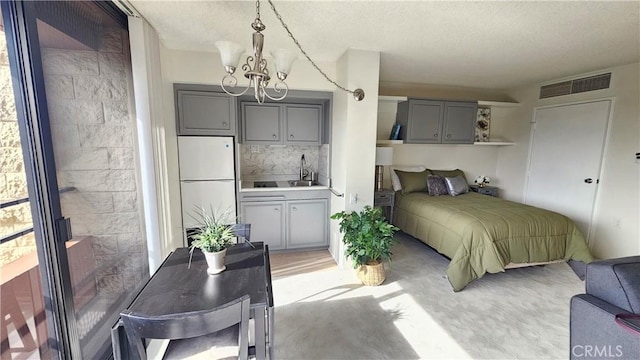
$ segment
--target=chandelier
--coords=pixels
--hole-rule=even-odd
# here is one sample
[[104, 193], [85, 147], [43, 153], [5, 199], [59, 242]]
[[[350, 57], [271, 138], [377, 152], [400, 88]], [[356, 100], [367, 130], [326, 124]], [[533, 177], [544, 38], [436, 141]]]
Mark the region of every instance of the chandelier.
[[[279, 49], [273, 52], [271, 56], [274, 60], [277, 79], [273, 87], [273, 94], [267, 93], [267, 88], [271, 79], [267, 65], [267, 61], [263, 56], [264, 36], [261, 32], [267, 28], [260, 20], [260, 1], [256, 0], [256, 17], [251, 26], [255, 32], [253, 34], [253, 56], [248, 56], [242, 68], [249, 83], [243, 91], [236, 93], [228, 89], [237, 87], [238, 81], [234, 74], [244, 50], [241, 46], [230, 41], [218, 41], [214, 44], [220, 52], [222, 63], [227, 74], [222, 78], [221, 87], [226, 93], [233, 96], [242, 96], [253, 88], [255, 99], [259, 104], [263, 104], [266, 98], [275, 101], [283, 100], [287, 96], [288, 86], [285, 81], [291, 69], [292, 64], [297, 55], [287, 50]], [[281, 24], [300, 51], [313, 66], [327, 80], [343, 91], [351, 93], [358, 102], [364, 98], [364, 91], [359, 88], [352, 91], [340, 85], [328, 77], [307, 54], [293, 35], [274, 6], [271, 0], [267, 0]]]

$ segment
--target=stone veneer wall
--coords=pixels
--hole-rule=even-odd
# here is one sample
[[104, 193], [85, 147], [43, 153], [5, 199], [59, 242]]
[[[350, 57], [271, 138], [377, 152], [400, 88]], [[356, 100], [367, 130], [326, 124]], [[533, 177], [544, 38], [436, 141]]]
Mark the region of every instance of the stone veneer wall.
[[[304, 153], [308, 171], [319, 171], [321, 164], [326, 164], [326, 159], [320, 160], [320, 155], [324, 153], [319, 146], [298, 146], [294, 145], [282, 146], [248, 145], [240, 144], [241, 162], [241, 179], [267, 179], [271, 177], [285, 175], [292, 178], [297, 178], [299, 175], [301, 157]], [[259, 148], [257, 153], [251, 153], [251, 146]]]
[[[21, 198], [28, 197], [28, 192], [19, 132], [13, 91], [4, 32], [0, 32], [0, 203]], [[32, 227], [31, 213], [29, 203], [24, 203], [19, 205], [10, 207], [0, 210], [0, 236], [4, 236]], [[32, 233], [0, 245], [0, 266], [13, 261], [25, 254], [36, 251], [34, 234]]]
[[74, 239], [91, 236], [98, 269], [97, 280], [99, 293], [118, 296], [137, 287], [148, 272], [147, 253], [135, 150], [135, 121], [130, 112], [130, 72], [127, 37], [126, 32], [106, 29], [100, 51], [75, 51], [47, 48], [42, 50], [49, 113], [54, 143], [58, 182], [60, 187], [74, 187], [75, 190], [61, 194], [62, 214], [71, 219]]

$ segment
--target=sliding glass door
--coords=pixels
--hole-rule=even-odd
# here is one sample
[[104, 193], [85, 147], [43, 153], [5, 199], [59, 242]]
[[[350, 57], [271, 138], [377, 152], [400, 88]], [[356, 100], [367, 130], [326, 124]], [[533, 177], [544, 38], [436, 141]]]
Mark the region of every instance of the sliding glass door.
[[[48, 336], [56, 352], [64, 357], [95, 359], [110, 354], [110, 329], [120, 313], [148, 278], [148, 264], [137, 153], [131, 70], [126, 20], [108, 4], [88, 1], [45, 1], [3, 2], [2, 7], [8, 42], [10, 66], [15, 68], [14, 84], [16, 96], [24, 99], [24, 108], [17, 107], [21, 136], [31, 139], [22, 144], [23, 152], [33, 159], [32, 168], [26, 167], [27, 179], [34, 191], [28, 195], [34, 216], [43, 226], [34, 226], [35, 243], [39, 256], [46, 258], [39, 267], [45, 290], [40, 300], [45, 314], [49, 317]], [[11, 346], [20, 343], [9, 340]]]

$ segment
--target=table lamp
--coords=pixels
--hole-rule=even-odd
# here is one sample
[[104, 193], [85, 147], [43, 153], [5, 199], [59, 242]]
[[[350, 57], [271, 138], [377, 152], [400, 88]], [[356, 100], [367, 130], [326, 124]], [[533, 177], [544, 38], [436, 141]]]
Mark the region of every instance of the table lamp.
[[375, 179], [375, 191], [380, 191], [383, 187], [383, 178], [384, 166], [393, 164], [393, 147], [376, 147], [376, 158], [375, 162], [376, 166]]

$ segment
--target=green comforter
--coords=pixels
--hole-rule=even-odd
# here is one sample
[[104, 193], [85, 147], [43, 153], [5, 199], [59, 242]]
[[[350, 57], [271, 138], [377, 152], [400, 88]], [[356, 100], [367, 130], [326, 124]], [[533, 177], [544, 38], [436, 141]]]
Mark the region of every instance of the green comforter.
[[494, 273], [503, 271], [508, 263], [531, 263], [573, 259], [588, 263], [593, 259], [583, 236], [572, 220], [560, 214], [534, 207], [475, 193], [469, 193], [457, 196], [430, 196], [422, 191], [403, 195], [397, 194], [395, 225], [405, 232], [421, 240], [451, 259], [447, 272], [448, 278], [455, 291], [460, 291], [473, 280], [481, 277], [487, 272]]

